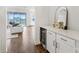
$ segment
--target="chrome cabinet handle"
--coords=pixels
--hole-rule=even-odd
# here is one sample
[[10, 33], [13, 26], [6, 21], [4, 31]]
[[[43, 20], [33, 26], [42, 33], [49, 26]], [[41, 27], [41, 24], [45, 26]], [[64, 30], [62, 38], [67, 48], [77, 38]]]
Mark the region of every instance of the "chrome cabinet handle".
[[56, 48], [58, 48], [57, 45], [57, 41], [56, 44]]
[[56, 46], [56, 41], [54, 39], [53, 44], [53, 46]]
[[61, 38], [61, 40], [68, 41], [65, 39]]
[[60, 47], [60, 43], [56, 42], [56, 49], [59, 49]]

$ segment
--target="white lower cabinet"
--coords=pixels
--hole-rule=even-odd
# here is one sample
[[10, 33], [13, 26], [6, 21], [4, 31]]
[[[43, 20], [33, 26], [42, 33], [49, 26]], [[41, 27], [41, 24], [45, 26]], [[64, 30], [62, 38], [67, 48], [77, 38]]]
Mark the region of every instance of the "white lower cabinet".
[[56, 49], [56, 53], [75, 53], [75, 51], [74, 47], [71, 46], [65, 43], [58, 42], [57, 45], [58, 45]]
[[54, 53], [55, 51], [55, 33], [51, 32], [52, 31], [47, 31], [47, 39], [46, 43], [47, 45], [47, 49], [49, 52]]
[[76, 44], [76, 53], [79, 53], [79, 41], [77, 39]]
[[[79, 50], [79, 47], [77, 47], [77, 50], [75, 50], [75, 40], [72, 39], [59, 34], [55, 34], [54, 32], [48, 31], [47, 32], [47, 39], [46, 43], [47, 45], [46, 46], [47, 50], [51, 53], [56, 53], [54, 52], [59, 53], [75, 53], [77, 51], [78, 52], [79, 52], [78, 48]], [[79, 46], [79, 44], [76, 45], [78, 45]]]
[[58, 39], [56, 39], [57, 43], [56, 50], [57, 53], [75, 53], [75, 40], [73, 40], [69, 38], [59, 35], [58, 34], [56, 38]]

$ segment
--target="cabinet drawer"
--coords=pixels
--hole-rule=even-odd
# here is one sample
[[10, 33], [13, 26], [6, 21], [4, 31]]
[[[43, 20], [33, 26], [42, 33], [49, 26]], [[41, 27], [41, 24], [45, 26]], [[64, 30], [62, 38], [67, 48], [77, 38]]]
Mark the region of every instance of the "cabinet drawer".
[[61, 35], [57, 35], [57, 41], [61, 41], [61, 43], [64, 43], [69, 45], [73, 47], [75, 47], [75, 40], [69, 38]]

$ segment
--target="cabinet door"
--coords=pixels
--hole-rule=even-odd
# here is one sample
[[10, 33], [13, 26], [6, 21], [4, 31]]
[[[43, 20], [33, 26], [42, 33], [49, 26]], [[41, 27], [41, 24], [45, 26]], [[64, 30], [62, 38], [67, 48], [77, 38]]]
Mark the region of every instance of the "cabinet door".
[[48, 31], [47, 32], [47, 50], [52, 53], [55, 52], [55, 33]]
[[76, 53], [79, 53], [79, 40], [76, 40]]
[[58, 53], [75, 53], [75, 49], [72, 47], [64, 43], [62, 43], [58, 42], [58, 45], [56, 51]]
[[59, 53], [74, 53], [75, 51], [75, 41], [69, 38], [63, 37], [65, 36], [59, 36], [58, 34], [57, 39], [57, 43], [56, 52]]

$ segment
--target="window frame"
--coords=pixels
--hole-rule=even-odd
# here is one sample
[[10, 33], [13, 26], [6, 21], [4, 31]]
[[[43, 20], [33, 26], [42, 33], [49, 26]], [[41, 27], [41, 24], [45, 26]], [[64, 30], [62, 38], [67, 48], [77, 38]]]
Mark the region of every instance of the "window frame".
[[[7, 12], [7, 13], [8, 25], [10, 21], [14, 19], [9, 19], [9, 14], [13, 14], [13, 16], [14, 18], [16, 14], [21, 15], [18, 17], [20, 17], [19, 24], [23, 25], [24, 26], [26, 26], [27, 14], [26, 12], [15, 12], [9, 11], [11, 12]], [[20, 19], [22, 18], [20, 16], [23, 15], [21, 16], [25, 15], [25, 19]], [[17, 21], [18, 20], [14, 20], [15, 24]], [[26, 23], [23, 24], [22, 20]]]

